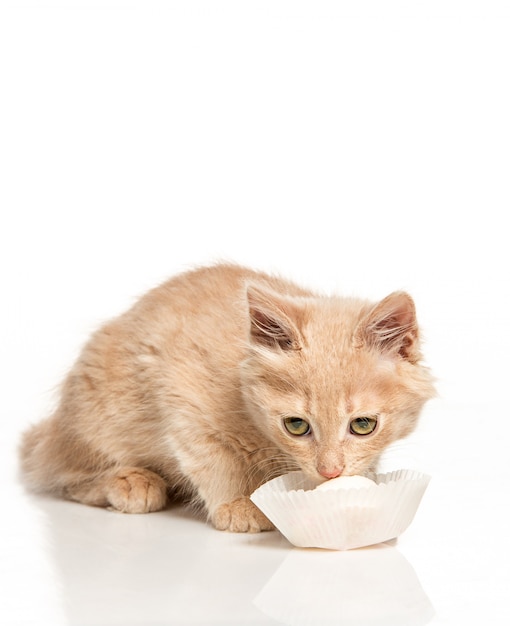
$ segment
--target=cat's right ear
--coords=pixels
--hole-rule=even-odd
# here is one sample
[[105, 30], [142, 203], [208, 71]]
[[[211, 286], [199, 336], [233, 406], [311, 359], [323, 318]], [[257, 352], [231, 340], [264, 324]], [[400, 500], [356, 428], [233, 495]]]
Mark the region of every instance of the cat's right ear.
[[412, 363], [416, 363], [421, 357], [419, 350], [419, 335], [414, 304], [410, 296], [404, 292], [394, 292], [378, 303], [360, 323], [355, 334], [356, 345], [366, 345], [376, 348], [382, 353], [398, 356]]
[[247, 297], [250, 321], [250, 339], [253, 344], [273, 349], [280, 349], [285, 351], [301, 349], [302, 341], [298, 326], [303, 313], [300, 307], [290, 300], [276, 293], [258, 285], [251, 284], [247, 285]]

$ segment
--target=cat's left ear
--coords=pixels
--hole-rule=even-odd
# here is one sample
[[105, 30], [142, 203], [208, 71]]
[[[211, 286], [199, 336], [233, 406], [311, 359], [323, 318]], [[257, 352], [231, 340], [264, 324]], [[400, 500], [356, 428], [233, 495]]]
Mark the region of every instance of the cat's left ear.
[[253, 344], [274, 349], [280, 348], [285, 351], [292, 350], [301, 350], [302, 340], [299, 327], [303, 311], [293, 300], [269, 290], [262, 286], [250, 284], [247, 287], [247, 296], [250, 320], [250, 338]]
[[405, 292], [394, 292], [377, 304], [359, 324], [354, 337], [358, 345], [367, 345], [377, 349], [385, 354], [399, 356], [412, 363], [416, 363], [421, 357], [419, 349], [419, 332], [414, 303], [411, 297]]

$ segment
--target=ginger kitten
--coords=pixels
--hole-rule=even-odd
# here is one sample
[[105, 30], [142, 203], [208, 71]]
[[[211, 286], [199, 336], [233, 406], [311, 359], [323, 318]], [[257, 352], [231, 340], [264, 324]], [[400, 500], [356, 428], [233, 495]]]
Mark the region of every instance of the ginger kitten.
[[28, 486], [91, 505], [109, 507], [123, 512], [138, 513], [161, 510], [170, 498], [183, 497], [203, 506], [214, 527], [224, 530], [253, 532], [271, 529], [271, 524], [249, 499], [249, 495], [266, 480], [296, 468], [317, 479], [374, 472], [381, 452], [391, 443], [411, 433], [424, 403], [434, 395], [431, 374], [420, 362], [419, 334], [413, 301], [405, 292], [395, 292], [377, 304], [358, 299], [318, 296], [287, 281], [232, 265], [220, 265], [182, 274], [146, 294], [132, 308], [94, 334], [64, 382], [59, 407], [50, 418], [32, 427], [24, 436], [21, 451], [23, 477]]

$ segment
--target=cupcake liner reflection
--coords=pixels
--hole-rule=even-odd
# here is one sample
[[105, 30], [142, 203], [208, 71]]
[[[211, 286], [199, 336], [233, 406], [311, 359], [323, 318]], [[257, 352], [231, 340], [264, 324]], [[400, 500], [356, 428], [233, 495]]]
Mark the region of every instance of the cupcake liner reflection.
[[345, 626], [422, 626], [432, 619], [434, 610], [409, 562], [394, 548], [385, 544], [379, 544], [373, 547], [347, 552], [328, 552], [320, 550], [293, 550], [253, 601], [256, 607], [268, 616], [288, 626], [310, 626], [334, 624]]

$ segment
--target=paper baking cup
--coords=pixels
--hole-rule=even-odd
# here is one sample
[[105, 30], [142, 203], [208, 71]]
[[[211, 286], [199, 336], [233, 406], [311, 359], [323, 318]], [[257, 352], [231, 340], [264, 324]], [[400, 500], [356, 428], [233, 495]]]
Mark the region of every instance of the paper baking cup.
[[431, 477], [413, 470], [400, 470], [389, 473], [376, 475], [374, 486], [356, 489], [316, 490], [316, 483], [302, 472], [292, 472], [269, 481], [257, 489], [250, 497], [253, 502], [293, 545], [300, 547], [310, 547], [340, 550], [347, 550], [380, 543], [400, 536], [411, 523]]

